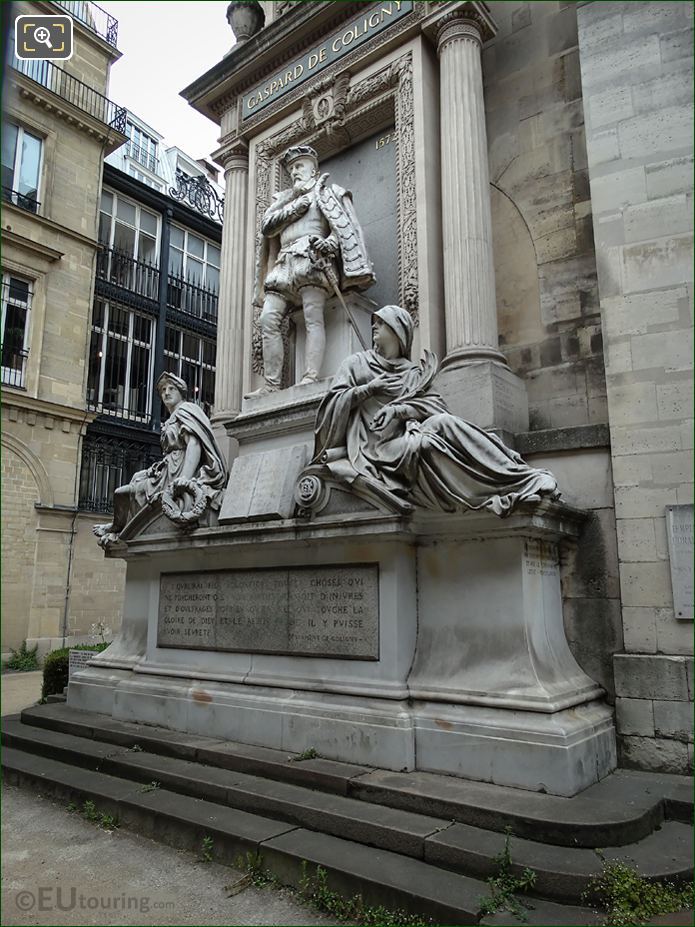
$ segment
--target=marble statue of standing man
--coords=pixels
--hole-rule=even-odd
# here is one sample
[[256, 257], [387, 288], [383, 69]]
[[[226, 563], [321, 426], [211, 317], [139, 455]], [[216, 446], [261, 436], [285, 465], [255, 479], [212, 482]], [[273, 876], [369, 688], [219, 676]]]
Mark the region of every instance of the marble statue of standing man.
[[355, 214], [350, 193], [337, 185], [327, 183], [328, 174], [319, 175], [317, 152], [307, 144], [288, 148], [281, 160], [290, 174], [292, 186], [276, 195], [264, 215], [261, 227], [262, 237], [258, 259], [254, 304], [262, 307], [260, 318], [265, 383], [249, 396], [263, 395], [280, 389], [284, 355], [280, 323], [293, 307], [302, 307], [306, 331], [305, 368], [299, 383], [311, 383], [319, 379], [325, 348], [324, 310], [327, 299], [338, 289], [342, 293], [349, 289], [364, 290], [374, 283], [373, 267], [366, 250], [363, 233]]

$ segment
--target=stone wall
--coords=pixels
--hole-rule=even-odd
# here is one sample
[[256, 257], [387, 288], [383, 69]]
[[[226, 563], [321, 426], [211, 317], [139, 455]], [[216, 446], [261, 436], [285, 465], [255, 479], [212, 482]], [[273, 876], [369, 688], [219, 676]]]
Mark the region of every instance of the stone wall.
[[528, 394], [531, 431], [607, 422], [602, 344], [584, 136], [584, 117], [577, 42], [576, 8], [574, 3], [492, 2], [490, 8], [499, 32], [483, 51], [483, 62], [492, 201], [498, 315], [501, 346], [512, 369], [525, 381]]
[[[28, 354], [24, 384], [3, 387], [2, 424], [3, 461], [2, 480], [3, 518], [3, 653], [23, 641], [39, 642], [41, 653], [62, 643], [64, 634], [76, 629], [89, 631], [93, 610], [82, 601], [91, 596], [111, 611], [113, 627], [119, 620], [121, 595], [112, 595], [123, 568], [101, 559], [102, 571], [98, 577], [91, 555], [83, 568], [75, 559], [82, 542], [75, 510], [81, 434], [86, 423], [94, 417], [85, 406], [86, 363], [95, 268], [97, 220], [104, 146], [91, 126], [79, 122], [74, 104], [7, 68], [3, 115], [42, 138], [42, 164], [36, 213], [5, 203], [2, 228], [2, 268], [31, 282], [32, 296], [28, 322]], [[118, 53], [77, 25], [78, 41], [66, 69], [100, 93], [106, 88], [109, 64]], [[18, 4], [17, 13], [36, 13], [35, 4]], [[94, 596], [95, 589], [106, 593], [105, 597]], [[72, 585], [67, 581], [72, 562]]]
[[126, 566], [124, 561], [116, 559], [107, 559], [97, 543], [91, 527], [102, 519], [92, 513], [81, 512], [77, 518], [69, 616], [69, 634], [76, 637], [88, 635], [92, 624], [102, 621], [114, 631], [120, 627], [122, 614]]
[[564, 552], [562, 567], [565, 627], [572, 651], [583, 669], [614, 697], [613, 652], [623, 649], [612, 477], [606, 427], [607, 415], [602, 336], [586, 157], [576, 11], [574, 3], [493, 2], [489, 5], [499, 31], [483, 52], [498, 318], [501, 349], [527, 388], [531, 433], [520, 450], [533, 465], [549, 467], [557, 477], [565, 500], [590, 512], [578, 545]]
[[580, 60], [587, 133], [587, 150], [604, 340], [620, 572], [625, 653], [615, 656], [617, 711], [623, 764], [684, 773], [692, 762], [692, 621], [678, 621], [674, 615], [665, 522], [665, 506], [692, 502], [692, 308], [693, 304], [692, 193], [692, 5], [686, 2], [640, 3], [581, 4], [578, 9]]

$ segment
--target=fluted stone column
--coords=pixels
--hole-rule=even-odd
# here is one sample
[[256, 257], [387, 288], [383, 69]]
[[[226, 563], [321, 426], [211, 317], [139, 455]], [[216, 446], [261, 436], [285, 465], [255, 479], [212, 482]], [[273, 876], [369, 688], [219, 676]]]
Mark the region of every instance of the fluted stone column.
[[247, 144], [237, 142], [234, 147], [221, 155], [225, 170], [226, 193], [221, 255], [220, 289], [218, 305], [215, 404], [214, 424], [223, 424], [237, 415], [241, 411], [243, 368], [243, 332], [246, 283], [245, 279], [247, 238], [248, 173], [249, 161]]
[[509, 369], [504, 356], [499, 349], [493, 254], [489, 175], [481, 55], [483, 38], [492, 37], [491, 21], [482, 15], [476, 3], [468, 3], [444, 15], [436, 24], [435, 34], [440, 66], [441, 163], [445, 331], [447, 353], [442, 363], [441, 386], [452, 410], [484, 427], [510, 433], [528, 430], [528, 407], [524, 385]]
[[477, 24], [461, 15], [449, 19], [441, 27], [438, 36], [438, 52], [440, 61], [442, 205], [447, 363], [459, 358], [470, 359], [491, 358], [505, 364], [499, 351], [495, 293], [487, 145], [481, 61], [482, 36]]

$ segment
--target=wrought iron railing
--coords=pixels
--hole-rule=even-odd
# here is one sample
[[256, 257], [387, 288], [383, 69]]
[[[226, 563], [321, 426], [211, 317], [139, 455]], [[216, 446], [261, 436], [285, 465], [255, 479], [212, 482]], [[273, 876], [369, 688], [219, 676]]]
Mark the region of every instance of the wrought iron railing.
[[113, 497], [115, 489], [128, 483], [136, 471], [146, 469], [161, 458], [161, 452], [154, 444], [107, 435], [92, 435], [88, 433], [83, 441], [80, 480], [79, 507], [90, 511], [108, 513], [113, 511]]
[[199, 285], [181, 276], [168, 274], [167, 306], [194, 318], [216, 325], [218, 312], [218, 295], [215, 289]]
[[97, 278], [105, 280], [128, 291], [133, 292], [152, 300], [157, 300], [159, 292], [159, 268], [152, 263], [137, 260], [133, 256], [121, 251], [102, 247], [97, 256]]
[[7, 351], [3, 345], [2, 356], [2, 384], [18, 388], [24, 388], [25, 384], [26, 365], [29, 353], [27, 350], [11, 351]]
[[127, 109], [120, 107], [105, 96], [47, 60], [22, 60], [12, 57], [11, 67], [106, 125], [125, 135]]
[[158, 165], [158, 159], [150, 152], [130, 141], [128, 148], [127, 155], [151, 171], [156, 173]]
[[83, 0], [55, 0], [56, 4], [64, 9], [72, 16], [98, 35], [106, 40], [113, 48], [117, 47], [118, 27], [118, 21], [110, 14], [94, 3]]
[[20, 193], [16, 190], [2, 186], [2, 197], [3, 201], [7, 202], [33, 213], [37, 213], [40, 203], [36, 200], [35, 195], [25, 195]]
[[171, 197], [193, 208], [200, 213], [222, 224], [224, 213], [224, 198], [220, 196], [205, 177], [190, 177], [177, 170], [176, 177], [177, 187], [171, 187], [169, 191]]

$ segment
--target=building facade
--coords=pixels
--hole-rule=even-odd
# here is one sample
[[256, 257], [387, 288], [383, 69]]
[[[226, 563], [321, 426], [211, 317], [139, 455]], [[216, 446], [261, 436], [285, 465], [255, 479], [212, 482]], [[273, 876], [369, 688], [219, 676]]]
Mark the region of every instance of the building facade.
[[106, 97], [110, 67], [118, 58], [116, 21], [92, 4], [16, 3], [13, 13], [72, 13], [74, 20], [74, 53], [67, 62], [21, 61], [10, 53], [6, 68], [3, 107], [2, 181], [3, 206], [2, 241], [2, 520], [3, 531], [2, 650], [19, 646], [22, 640], [40, 643], [42, 652], [61, 642], [69, 633], [73, 613], [93, 613], [92, 598], [116, 595], [118, 585], [92, 581], [88, 569], [76, 584], [75, 567], [84, 538], [77, 506], [79, 464], [82, 438], [93, 416], [86, 404], [87, 349], [95, 271], [99, 249], [97, 233], [103, 159], [126, 141], [126, 112]]
[[177, 148], [165, 148], [162, 136], [130, 112], [126, 121], [127, 143], [105, 161], [99, 220], [100, 255], [97, 263], [87, 382], [87, 404], [98, 416], [87, 428], [82, 455], [79, 500], [81, 511], [110, 513], [114, 488], [128, 482], [133, 473], [160, 458], [159, 433], [162, 409], [154, 384], [162, 370], [171, 370], [187, 382], [191, 398], [210, 412], [214, 394], [217, 297], [219, 286], [222, 203], [213, 165], [197, 163]]
[[[222, 208], [213, 165], [196, 162], [177, 149], [164, 147], [162, 137], [104, 95], [111, 63], [118, 58], [115, 21], [93, 4], [54, 4], [55, 9], [75, 16], [75, 52], [62, 69], [50, 62], [10, 61], [3, 117], [2, 473], [3, 537], [6, 555], [3, 559], [3, 654], [22, 643], [39, 644], [40, 653], [87, 635], [96, 621], [116, 630], [120, 621], [124, 576], [120, 562], [105, 560], [94, 539], [91, 526], [110, 512], [113, 490], [159, 457], [159, 433], [162, 411], [153, 383], [165, 368], [187, 379], [193, 399], [209, 407], [214, 390], [215, 344]], [[16, 13], [38, 11], [18, 4]]]

